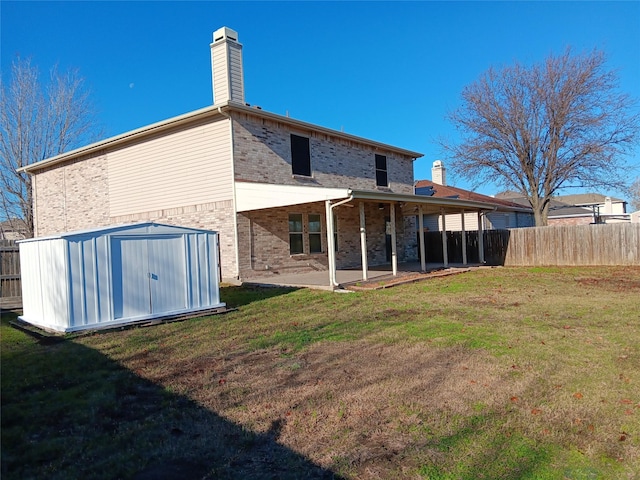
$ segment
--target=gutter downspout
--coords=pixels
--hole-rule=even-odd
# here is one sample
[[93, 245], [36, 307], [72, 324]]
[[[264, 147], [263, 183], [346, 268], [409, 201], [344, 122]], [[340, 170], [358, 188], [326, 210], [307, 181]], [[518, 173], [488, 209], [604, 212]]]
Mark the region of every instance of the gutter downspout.
[[334, 208], [352, 201], [354, 198], [353, 194], [349, 194], [351, 195], [347, 198], [334, 204], [329, 200], [326, 201], [327, 223], [327, 234], [328, 258], [330, 281], [330, 285], [333, 289], [339, 285], [336, 279], [336, 268], [335, 249], [333, 225], [333, 210]]
[[[240, 280], [240, 267], [239, 260], [240, 262], [239, 249], [239, 238], [237, 217], [236, 200], [235, 169], [234, 146], [233, 123], [232, 117], [227, 113], [222, 111], [222, 107], [218, 105], [217, 109], [218, 113], [229, 120], [229, 132], [231, 160], [231, 175], [233, 202], [233, 218], [234, 238], [236, 273], [236, 279]], [[221, 269], [222, 267], [221, 258], [218, 259]], [[217, 241], [221, 241], [219, 237]]]

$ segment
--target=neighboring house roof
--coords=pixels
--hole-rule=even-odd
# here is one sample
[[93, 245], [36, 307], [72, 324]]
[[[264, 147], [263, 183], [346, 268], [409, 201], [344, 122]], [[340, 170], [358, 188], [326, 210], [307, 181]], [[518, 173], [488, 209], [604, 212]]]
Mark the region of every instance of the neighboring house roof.
[[604, 204], [607, 197], [611, 199], [612, 202], [619, 203], [626, 203], [624, 200], [604, 195], [597, 193], [583, 193], [585, 194], [562, 195], [556, 196], [555, 199], [560, 202], [567, 204], [574, 205], [595, 205]]
[[445, 185], [441, 185], [428, 180], [420, 180], [415, 183], [415, 193], [418, 195], [432, 196], [436, 198], [446, 198], [475, 201], [489, 204], [501, 210], [520, 211], [524, 211], [531, 212], [532, 210], [528, 202], [524, 203], [515, 202], [511, 200], [496, 198], [460, 188]]
[[548, 214], [548, 218], [561, 217], [593, 216], [593, 210], [590, 208], [582, 207], [575, 205], [568, 204], [557, 200], [551, 200]]
[[272, 120], [295, 127], [299, 129], [317, 132], [395, 153], [415, 159], [423, 156], [423, 154], [382, 143], [298, 120], [289, 117], [267, 112], [259, 108], [233, 101], [228, 101], [217, 105], [210, 106], [133, 130], [62, 154], [22, 167], [17, 171], [29, 173], [63, 162], [75, 159], [81, 156], [118, 146], [131, 141], [138, 141], [146, 137], [154, 135], [174, 127], [209, 118], [220, 116], [227, 116], [232, 112], [238, 112]]
[[[550, 202], [548, 216], [549, 218], [560, 217], [593, 216], [593, 211], [591, 208], [587, 208], [566, 203], [558, 200], [559, 197], [554, 197]], [[511, 202], [523, 205], [530, 205], [529, 201], [527, 197], [519, 196], [511, 196], [514, 195], [520, 195], [514, 192], [503, 192], [497, 195], [497, 196], [503, 199], [508, 198]]]

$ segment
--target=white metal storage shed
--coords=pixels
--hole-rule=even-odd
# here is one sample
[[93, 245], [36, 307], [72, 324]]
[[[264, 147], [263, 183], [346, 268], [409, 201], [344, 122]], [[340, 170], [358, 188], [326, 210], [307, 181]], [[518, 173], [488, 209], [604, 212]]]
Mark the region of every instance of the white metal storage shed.
[[20, 319], [43, 328], [66, 332], [99, 328], [224, 306], [219, 297], [219, 259], [218, 236], [217, 232], [159, 224], [150, 222], [59, 234], [54, 236], [19, 241], [23, 295], [23, 314]]

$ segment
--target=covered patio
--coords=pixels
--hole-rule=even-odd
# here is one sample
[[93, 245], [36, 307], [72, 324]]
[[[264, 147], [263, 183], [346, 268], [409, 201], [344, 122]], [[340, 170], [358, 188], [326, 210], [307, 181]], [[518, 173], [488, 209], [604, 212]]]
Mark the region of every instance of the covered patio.
[[[384, 276], [396, 277], [405, 272], [425, 272], [438, 268], [449, 268], [445, 216], [460, 213], [463, 233], [465, 213], [477, 212], [478, 222], [482, 230], [482, 216], [495, 208], [485, 203], [454, 198], [437, 198], [412, 194], [398, 194], [390, 192], [360, 191], [351, 189], [295, 186], [236, 182], [237, 211], [241, 212], [306, 204], [324, 204], [325, 216], [325, 235], [327, 268], [308, 272], [283, 273], [271, 277], [264, 282], [282, 285], [309, 286], [325, 286], [331, 290], [353, 282], [365, 282]], [[351, 252], [356, 254], [359, 245], [360, 267], [356, 269], [346, 269], [338, 265], [335, 244], [334, 220], [336, 214], [346, 207], [353, 209], [351, 217], [357, 225], [359, 218], [359, 240], [355, 231], [351, 244]], [[382, 267], [369, 267], [371, 253], [368, 248], [367, 238], [370, 233], [367, 229], [372, 217], [379, 219], [381, 214], [388, 215], [389, 265]], [[441, 214], [443, 227], [442, 233], [443, 263], [438, 265], [427, 265], [424, 236], [417, 232], [424, 232], [423, 216]], [[397, 223], [408, 218], [413, 224], [413, 234], [404, 239], [405, 244], [400, 246], [406, 250], [414, 248], [413, 262], [399, 264], [397, 232]], [[467, 266], [466, 243], [463, 239], [462, 258], [462, 268]], [[484, 263], [484, 247], [481, 240], [478, 249], [480, 265]], [[408, 248], [407, 242], [417, 242]], [[374, 232], [379, 238], [380, 232]]]

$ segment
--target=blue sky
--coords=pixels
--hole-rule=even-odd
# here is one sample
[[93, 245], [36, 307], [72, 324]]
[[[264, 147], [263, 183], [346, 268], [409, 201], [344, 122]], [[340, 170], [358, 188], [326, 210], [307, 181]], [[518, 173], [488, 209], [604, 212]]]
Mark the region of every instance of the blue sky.
[[[106, 137], [213, 104], [209, 47], [213, 31], [224, 25], [236, 30], [243, 47], [246, 101], [272, 112], [423, 153], [414, 168], [416, 179], [430, 179], [432, 161], [442, 157], [436, 138], [455, 135], [444, 115], [459, 105], [462, 88], [477, 79], [488, 67], [506, 65], [516, 60], [525, 63], [538, 62], [551, 53], [559, 54], [568, 46], [579, 52], [600, 48], [608, 55], [608, 66], [618, 71], [621, 89], [640, 100], [640, 2], [255, 2], [88, 2], [16, 2], [0, 1], [1, 31], [1, 67], [4, 80], [15, 56], [29, 57], [45, 74], [54, 63], [61, 69], [78, 68], [90, 87]], [[447, 172], [449, 184], [469, 189], [471, 185]], [[640, 148], [628, 160], [640, 177]], [[479, 185], [477, 190], [486, 194], [497, 193], [493, 185]]]

